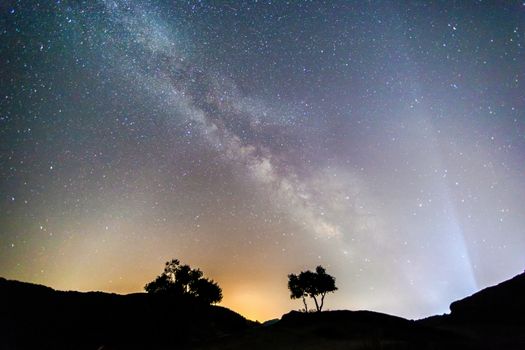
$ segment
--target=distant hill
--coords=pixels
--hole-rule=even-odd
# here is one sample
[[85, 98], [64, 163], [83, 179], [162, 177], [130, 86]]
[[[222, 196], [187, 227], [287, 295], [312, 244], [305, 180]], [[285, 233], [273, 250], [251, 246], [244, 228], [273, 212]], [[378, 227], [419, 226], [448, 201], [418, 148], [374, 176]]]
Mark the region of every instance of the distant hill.
[[201, 343], [197, 348], [202, 350], [269, 349], [275, 350], [294, 349], [308, 350], [323, 349], [445, 349], [525, 350], [525, 309], [524, 305], [525, 291], [525, 275], [521, 274], [510, 280], [484, 290], [460, 301], [451, 304], [451, 314], [431, 317], [423, 320], [413, 321], [381, 313], [366, 311], [334, 311], [309, 314], [294, 312], [284, 315], [279, 322], [275, 322], [263, 328], [253, 328], [237, 335]]
[[214, 338], [242, 331], [255, 325], [240, 315], [224, 307], [202, 305], [190, 299], [182, 300], [163, 296], [141, 293], [122, 295], [94, 292], [85, 293], [56, 291], [48, 287], [0, 278], [0, 349], [124, 349], [177, 348], [210, 338]]
[[495, 286], [487, 288], [461, 300], [453, 302], [450, 306], [451, 314], [430, 317], [417, 322], [426, 326], [463, 335], [474, 349], [525, 349], [525, 272]]
[[[416, 322], [385, 314], [367, 311], [327, 311], [320, 313], [302, 313], [293, 311], [283, 316], [280, 321], [266, 327], [254, 328], [237, 335], [201, 343], [195, 349], [206, 350], [234, 350], [247, 349], [258, 350], [269, 349], [274, 350], [297, 349], [305, 350], [340, 349], [454, 349], [453, 345], [459, 342], [464, 343], [469, 342], [461, 336], [447, 330], [435, 329], [421, 325]], [[442, 347], [427, 347], [437, 345]]]
[[450, 306], [451, 314], [451, 318], [457, 321], [465, 321], [479, 323], [495, 322], [500, 323], [525, 324], [525, 272], [511, 279], [494, 286], [485, 289], [461, 300], [453, 302]]
[[278, 319], [258, 325], [225, 308], [198, 304], [189, 299], [183, 300], [141, 293], [126, 295], [99, 293], [60, 292], [44, 286], [0, 279], [0, 349], [79, 349], [83, 350], [136, 349], [199, 349], [204, 350], [269, 349], [273, 350], [288, 349], [312, 350], [319, 349], [525, 349], [525, 273], [451, 304], [451, 314], [414, 321], [371, 311], [333, 311], [318, 313], [303, 313], [292, 311]]

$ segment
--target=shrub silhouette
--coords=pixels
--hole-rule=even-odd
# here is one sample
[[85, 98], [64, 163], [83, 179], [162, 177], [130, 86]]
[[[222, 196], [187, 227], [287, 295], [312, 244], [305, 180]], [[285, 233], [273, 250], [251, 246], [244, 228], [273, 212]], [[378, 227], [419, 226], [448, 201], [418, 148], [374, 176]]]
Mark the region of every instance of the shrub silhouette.
[[207, 304], [214, 304], [222, 301], [222, 290], [216, 282], [210, 279], [203, 277], [203, 272], [198, 269], [193, 269], [188, 265], [182, 265], [178, 259], [173, 259], [165, 263], [164, 271], [152, 281], [145, 285], [144, 289], [149, 293], [160, 294], [167, 294], [180, 297], [190, 297]]
[[[290, 291], [290, 299], [297, 299], [301, 298], [305, 307], [305, 312], [308, 312], [308, 307], [305, 297], [311, 297], [314, 301], [317, 312], [321, 312], [324, 304], [324, 299], [327, 293], [336, 291], [338, 289], [335, 285], [335, 278], [325, 272], [327, 271], [321, 266], [317, 266], [315, 272], [307, 270], [302, 272], [298, 275], [292, 274], [288, 275], [288, 288]], [[316, 297], [321, 296], [320, 302]]]

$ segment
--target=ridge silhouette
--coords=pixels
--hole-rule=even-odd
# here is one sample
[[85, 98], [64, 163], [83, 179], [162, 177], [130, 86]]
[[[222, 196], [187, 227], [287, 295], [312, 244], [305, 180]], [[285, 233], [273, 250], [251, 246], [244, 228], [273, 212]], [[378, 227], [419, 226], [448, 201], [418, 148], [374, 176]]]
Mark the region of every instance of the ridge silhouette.
[[305, 313], [293, 311], [276, 320], [262, 324], [253, 322], [226, 308], [196, 302], [191, 298], [174, 298], [161, 295], [141, 293], [121, 295], [98, 292], [57, 291], [49, 287], [0, 278], [0, 349], [230, 349], [352, 349], [525, 349], [525, 273], [450, 304], [452, 313], [415, 321], [371, 311], [332, 311]]

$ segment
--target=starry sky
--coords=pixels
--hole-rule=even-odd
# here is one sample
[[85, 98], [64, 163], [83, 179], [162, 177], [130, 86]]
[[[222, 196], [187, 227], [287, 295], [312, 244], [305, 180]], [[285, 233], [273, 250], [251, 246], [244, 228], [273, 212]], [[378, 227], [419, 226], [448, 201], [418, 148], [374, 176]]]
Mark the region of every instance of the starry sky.
[[174, 257], [201, 269], [223, 287], [223, 304], [250, 318], [265, 321], [303, 305], [288, 298], [287, 274], [322, 265], [337, 279], [338, 292], [326, 298], [328, 309], [368, 309], [414, 318], [447, 312], [450, 302], [524, 271], [525, 261], [525, 3], [508, 1], [405, 1], [148, 1], [144, 0], [36, 1], [1, 1], [0, 5], [0, 276], [68, 290], [98, 290], [121, 293], [138, 292], [162, 270], [165, 261]]

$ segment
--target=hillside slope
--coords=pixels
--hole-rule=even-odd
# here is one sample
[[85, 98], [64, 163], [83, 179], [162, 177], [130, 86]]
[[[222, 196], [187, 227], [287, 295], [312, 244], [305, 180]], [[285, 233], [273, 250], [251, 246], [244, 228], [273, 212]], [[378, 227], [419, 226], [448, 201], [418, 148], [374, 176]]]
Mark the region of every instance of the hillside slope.
[[199, 340], [203, 340], [241, 331], [254, 324], [233, 311], [222, 307], [202, 305], [190, 300], [176, 300], [172, 298], [141, 293], [126, 295], [121, 295], [98, 292], [81, 293], [56, 291], [48, 287], [4, 279], [0, 277], [0, 329], [2, 333], [0, 340], [0, 349], [47, 349], [152, 348], [179, 347]]
[[296, 348], [309, 350], [320, 349], [492, 349], [525, 349], [525, 309], [524, 305], [525, 289], [525, 275], [521, 274], [510, 280], [484, 290], [462, 300], [452, 303], [451, 307], [452, 313], [448, 315], [434, 316], [424, 320], [412, 321], [397, 317], [369, 311], [336, 311], [308, 314], [292, 312], [283, 316], [281, 320], [266, 327], [255, 328], [236, 336], [201, 343], [199, 349], [229, 350], [240, 349], [270, 349], [275, 350]]
[[303, 350], [328, 349], [525, 349], [525, 273], [512, 279], [481, 291], [451, 304], [451, 314], [414, 321], [371, 311], [334, 311], [306, 314], [293, 311], [279, 319], [259, 326], [226, 308], [205, 306], [188, 299], [184, 300], [141, 293], [126, 295], [100, 293], [60, 292], [44, 286], [0, 279], [0, 349], [83, 349], [87, 350], [164, 349], [234, 350], [239, 349], [299, 349]]
[[450, 306], [451, 316], [454, 320], [480, 323], [481, 322], [521, 324], [525, 324], [525, 272], [495, 286], [489, 287], [461, 300], [453, 302]]

